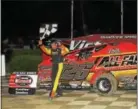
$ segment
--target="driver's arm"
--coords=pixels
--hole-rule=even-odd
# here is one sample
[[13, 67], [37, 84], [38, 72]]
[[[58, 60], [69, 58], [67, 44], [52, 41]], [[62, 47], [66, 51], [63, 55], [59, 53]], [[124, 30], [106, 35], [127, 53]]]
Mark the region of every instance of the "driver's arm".
[[45, 53], [49, 55], [51, 55], [51, 49], [48, 48], [43, 45], [41, 45], [39, 46], [41, 50]]
[[39, 43], [39, 46], [43, 53], [44, 52], [46, 54], [51, 55], [51, 49], [48, 48], [44, 46], [42, 40], [39, 40], [38, 45]]

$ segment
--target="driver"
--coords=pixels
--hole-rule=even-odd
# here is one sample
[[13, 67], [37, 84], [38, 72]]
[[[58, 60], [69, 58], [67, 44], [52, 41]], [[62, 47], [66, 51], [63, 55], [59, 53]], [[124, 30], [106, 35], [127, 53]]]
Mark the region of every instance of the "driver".
[[[63, 59], [64, 55], [65, 55], [69, 53], [69, 49], [62, 44], [60, 43], [62, 42], [53, 41], [51, 44], [51, 48], [48, 48], [44, 46], [42, 40], [38, 40], [40, 41], [38, 43], [41, 50], [48, 55], [50, 55], [52, 59], [52, 76], [51, 74], [52, 81], [52, 90], [53, 88], [55, 80], [56, 77], [59, 72], [60, 75], [63, 69]], [[57, 96], [62, 96], [62, 90], [59, 86], [58, 84], [57, 90], [58, 91], [54, 92], [55, 93], [57, 92]], [[50, 98], [52, 93], [53, 93], [51, 89], [51, 91], [49, 95]]]

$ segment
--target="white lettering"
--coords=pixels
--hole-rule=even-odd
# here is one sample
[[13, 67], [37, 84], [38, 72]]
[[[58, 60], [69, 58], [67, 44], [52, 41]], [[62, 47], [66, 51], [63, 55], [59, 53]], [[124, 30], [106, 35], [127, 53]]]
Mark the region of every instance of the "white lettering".
[[70, 44], [70, 50], [74, 50], [75, 49], [80, 45], [82, 41], [80, 41], [76, 44], [75, 45], [75, 40], [72, 40]]
[[72, 40], [70, 44], [70, 50], [80, 49], [89, 47], [90, 46], [94, 46], [96, 44], [93, 42], [87, 42], [86, 40], [78, 41], [75, 42], [75, 40]]

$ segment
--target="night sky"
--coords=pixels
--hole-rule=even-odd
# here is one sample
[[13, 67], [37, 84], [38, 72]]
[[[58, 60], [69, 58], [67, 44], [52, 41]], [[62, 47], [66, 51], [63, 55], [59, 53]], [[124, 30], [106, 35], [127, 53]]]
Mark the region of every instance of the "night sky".
[[[57, 22], [59, 25], [58, 36], [61, 37], [69, 37], [70, 35], [71, 22], [70, 17], [71, 19], [71, 14], [70, 1], [39, 1], [41, 2], [35, 1], [25, 1], [21, 2], [15, 1], [4, 1], [6, 2], [2, 2], [2, 38], [9, 37], [11, 38], [9, 39], [15, 38], [21, 36], [25, 38], [29, 36], [33, 36], [35, 37], [39, 35], [39, 28], [41, 23], [50, 23]], [[120, 2], [118, 1], [111, 1], [113, 2], [105, 1], [107, 2], [99, 1], [96, 2], [92, 1], [75, 1], [74, 8], [74, 28], [77, 32], [76, 31], [76, 35], [84, 35], [83, 29], [82, 14], [84, 14], [84, 22], [87, 26], [88, 28], [87, 30], [89, 34], [100, 33], [112, 33], [120, 33]], [[136, 5], [136, 0], [125, 1], [124, 4], [124, 33], [134, 33], [136, 34], [137, 29]], [[98, 28], [100, 28], [100, 31], [97, 31]], [[80, 7], [83, 6], [83, 9]]]

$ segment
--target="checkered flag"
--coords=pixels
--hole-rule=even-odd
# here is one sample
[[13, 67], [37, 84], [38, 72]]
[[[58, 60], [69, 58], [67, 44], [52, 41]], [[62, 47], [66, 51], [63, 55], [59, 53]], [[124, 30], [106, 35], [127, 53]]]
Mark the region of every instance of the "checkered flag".
[[42, 40], [46, 38], [44, 37], [48, 37], [52, 34], [56, 32], [58, 28], [58, 24], [43, 24], [40, 28], [39, 32], [40, 34], [40, 40]]

